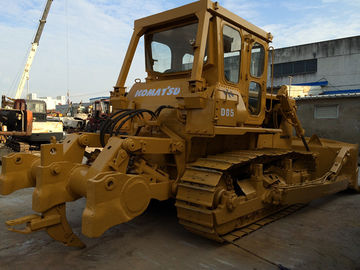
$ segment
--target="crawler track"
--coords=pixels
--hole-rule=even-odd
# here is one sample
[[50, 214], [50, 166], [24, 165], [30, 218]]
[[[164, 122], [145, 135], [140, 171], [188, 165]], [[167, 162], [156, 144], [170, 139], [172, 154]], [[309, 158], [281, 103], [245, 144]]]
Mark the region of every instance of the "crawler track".
[[[189, 164], [179, 184], [176, 199], [177, 214], [180, 222], [185, 228], [192, 232], [220, 242], [228, 241], [235, 241], [241, 237], [246, 235], [277, 219], [287, 215], [302, 207], [304, 205], [285, 205], [280, 206], [265, 204], [260, 196], [253, 194], [248, 195], [242, 194], [235, 195], [234, 180], [239, 174], [247, 172], [251, 164], [259, 162], [263, 164], [270, 164], [285, 158], [306, 158], [313, 161], [313, 155], [309, 152], [296, 152], [291, 150], [275, 149], [255, 151], [233, 151], [198, 159], [196, 162]], [[238, 204], [232, 209], [220, 201], [224, 192], [230, 193], [237, 196]]]

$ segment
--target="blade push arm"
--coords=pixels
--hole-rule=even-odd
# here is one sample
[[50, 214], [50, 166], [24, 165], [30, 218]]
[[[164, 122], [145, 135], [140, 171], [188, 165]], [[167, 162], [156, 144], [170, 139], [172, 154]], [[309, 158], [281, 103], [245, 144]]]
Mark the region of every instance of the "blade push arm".
[[289, 98], [287, 91], [286, 86], [282, 86], [279, 91], [277, 95], [278, 100], [279, 99], [281, 106], [281, 110], [285, 118], [288, 119], [295, 129], [296, 134], [302, 141], [307, 151], [310, 151], [309, 147], [304, 137], [305, 133], [304, 129], [303, 129], [299, 119], [296, 112], [296, 107], [295, 102], [293, 99]]

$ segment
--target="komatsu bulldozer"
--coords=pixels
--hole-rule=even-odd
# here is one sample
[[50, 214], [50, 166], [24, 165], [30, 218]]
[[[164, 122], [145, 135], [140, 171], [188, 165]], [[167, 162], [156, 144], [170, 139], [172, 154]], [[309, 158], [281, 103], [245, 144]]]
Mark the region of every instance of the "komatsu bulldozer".
[[[116, 85], [111, 93], [110, 101], [114, 112], [103, 124], [99, 133], [76, 133], [68, 135], [62, 142], [53, 141], [41, 146], [41, 157], [23, 153], [15, 153], [4, 157], [0, 183], [0, 194], [6, 195], [20, 189], [33, 187], [32, 208], [38, 213], [5, 222], [10, 230], [22, 233], [30, 233], [44, 229], [52, 238], [70, 246], [84, 247], [83, 243], [72, 231], [66, 219], [66, 203], [86, 196], [86, 205], [82, 215], [82, 233], [88, 237], [99, 237], [110, 227], [132, 220], [146, 211], [150, 201], [174, 199], [180, 224], [192, 232], [220, 242], [233, 241], [280, 217], [290, 213], [313, 199], [350, 188], [358, 190], [357, 145], [322, 139], [314, 135], [310, 138], [306, 137], [296, 114], [296, 104], [283, 87], [276, 94], [267, 92], [267, 69], [272, 35], [209, 0], [202, 0], [135, 21], [133, 34]], [[144, 82], [138, 79], [127, 93], [125, 83], [136, 48], [142, 36], [144, 40], [147, 76]], [[102, 147], [102, 151], [94, 152], [85, 165], [84, 154], [92, 147]]]

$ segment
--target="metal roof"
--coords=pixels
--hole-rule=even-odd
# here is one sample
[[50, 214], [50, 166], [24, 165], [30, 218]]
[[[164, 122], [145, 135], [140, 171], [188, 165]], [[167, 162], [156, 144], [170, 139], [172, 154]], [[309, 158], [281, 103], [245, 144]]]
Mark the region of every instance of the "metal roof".
[[303, 100], [320, 99], [326, 99], [343, 98], [358, 98], [360, 97], [360, 93], [351, 93], [347, 94], [337, 94], [319, 95], [309, 96], [299, 97], [295, 97], [296, 100]]

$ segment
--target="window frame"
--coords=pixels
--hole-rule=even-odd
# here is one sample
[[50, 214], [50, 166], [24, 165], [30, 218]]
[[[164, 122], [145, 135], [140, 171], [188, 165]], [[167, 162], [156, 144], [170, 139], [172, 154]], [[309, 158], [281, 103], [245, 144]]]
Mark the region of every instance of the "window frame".
[[[238, 86], [241, 82], [241, 70], [243, 55], [244, 45], [244, 41], [242, 32], [241, 28], [238, 27], [227, 22], [222, 23], [222, 24], [220, 29], [221, 33], [220, 51], [222, 60], [222, 72], [221, 70], [223, 81], [229, 84], [234, 86]], [[241, 42], [241, 45], [239, 57], [239, 65], [238, 82], [234, 82], [227, 80], [226, 76], [225, 75], [225, 66], [224, 47], [224, 38], [223, 33], [224, 35], [224, 28], [225, 26], [229, 27], [233, 29], [239, 33]]]
[[[265, 46], [261, 43], [257, 41], [254, 41], [251, 46], [250, 51], [249, 49], [250, 53], [250, 59], [249, 64], [250, 62], [249, 70], [249, 74], [252, 78], [256, 78], [258, 79], [262, 78], [263, 74], [264, 76], [265, 68], [265, 61], [266, 63], [265, 59], [266, 55], [265, 50]], [[261, 72], [260, 76], [254, 76], [251, 72], [251, 61], [252, 57], [253, 53], [252, 55], [252, 50], [254, 46], [256, 43], [260, 45], [263, 49], [263, 57], [262, 74]]]
[[[339, 119], [339, 104], [315, 104], [314, 107], [314, 120], [333, 119], [331, 120], [338, 119]], [[318, 112], [317, 108], [323, 108], [325, 107], [329, 108], [330, 107], [335, 109], [336, 115], [333, 117], [326, 116], [322, 117], [319, 116], [317, 112]]]
[[[312, 74], [317, 73], [318, 69], [318, 58], [311, 58], [313, 59], [308, 59], [296, 61], [292, 61], [279, 63], [274, 64], [274, 78], [278, 78], [290, 76], [295, 76], [299, 75]], [[304, 70], [295, 72], [295, 65], [300, 65], [301, 64], [305, 65], [304, 66]], [[285, 66], [291, 67], [291, 72], [285, 72], [283, 71]], [[309, 68], [309, 66], [313, 66], [316, 68]]]
[[[268, 43], [262, 39], [256, 36], [251, 34], [250, 32], [244, 31], [244, 37], [250, 37], [246, 42], [246, 67], [244, 71], [246, 73], [245, 77], [246, 83], [245, 94], [246, 92], [246, 106], [248, 113], [248, 119], [247, 123], [252, 124], [261, 124], [265, 117], [265, 113], [266, 107], [265, 109], [266, 99], [266, 88], [267, 76], [268, 66], [267, 68], [269, 54], [268, 53]], [[256, 42], [263, 46], [264, 50], [264, 69], [262, 74], [260, 77], [256, 77], [252, 76], [250, 72], [251, 64], [251, 51], [252, 47]], [[259, 83], [261, 91], [259, 98], [259, 106], [260, 110], [259, 110], [258, 114], [252, 114], [249, 107], [249, 100], [250, 102], [249, 91], [251, 82]]]
[[[249, 80], [249, 85], [247, 91], [248, 100], [247, 109], [251, 116], [256, 117], [260, 115], [262, 110], [261, 108], [262, 102], [263, 89], [261, 83], [257, 81], [253, 80]], [[257, 98], [258, 98], [258, 104], [257, 108], [258, 110], [256, 114], [251, 112], [250, 109], [250, 87], [251, 83], [255, 83], [255, 84], [259, 85], [259, 90]]]
[[[186, 75], [191, 74], [192, 68], [188, 70], [168, 73], [163, 73], [154, 71], [151, 67], [150, 60], [152, 58], [151, 43], [150, 36], [156, 33], [166, 31], [172, 29], [176, 27], [181, 27], [197, 23], [199, 26], [199, 19], [196, 17], [191, 17], [190, 19], [188, 18], [182, 21], [178, 21], [170, 25], [167, 25], [163, 27], [152, 30], [151, 29], [144, 34], [144, 39], [145, 61], [145, 67], [146, 71], [150, 76], [150, 78], [156, 78], [176, 76], [182, 76]], [[212, 63], [210, 53], [209, 46], [206, 46], [205, 54], [207, 58], [202, 67], [205, 68]], [[207, 39], [207, 44], [209, 44], [210, 26], [209, 27], [209, 31]]]

